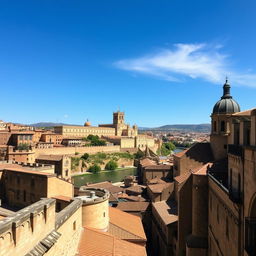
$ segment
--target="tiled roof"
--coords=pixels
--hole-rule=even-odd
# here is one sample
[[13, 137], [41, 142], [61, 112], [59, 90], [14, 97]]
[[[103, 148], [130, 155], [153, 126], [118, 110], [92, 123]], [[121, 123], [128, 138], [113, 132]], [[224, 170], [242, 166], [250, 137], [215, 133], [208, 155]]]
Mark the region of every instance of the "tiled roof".
[[173, 155], [176, 157], [181, 157], [189, 150], [187, 149], [185, 150], [184, 150]]
[[106, 189], [111, 193], [113, 194], [123, 192], [124, 189], [114, 185], [110, 182], [106, 181], [105, 182], [101, 182], [97, 183], [89, 184], [86, 186], [84, 187], [92, 187]]
[[4, 168], [4, 170], [15, 172], [19, 172], [23, 173], [32, 174], [51, 177], [56, 177], [56, 175], [54, 174], [42, 172], [36, 171], [31, 171], [20, 168]]
[[138, 202], [144, 202], [146, 201], [145, 198], [140, 195], [139, 196], [129, 195], [125, 193], [121, 193], [123, 194], [118, 195], [118, 198], [122, 199], [126, 199], [127, 201]]
[[146, 238], [142, 224], [141, 219], [138, 217], [115, 208], [111, 207], [109, 207], [109, 210], [110, 224], [114, 225], [116, 227], [120, 228], [120, 229], [129, 233], [135, 237], [133, 238], [137, 237], [140, 239], [146, 240]]
[[156, 162], [148, 158], [143, 158], [145, 159], [140, 160], [140, 164], [143, 166], [156, 165]]
[[174, 201], [170, 202], [165, 201], [162, 201], [158, 202], [152, 203], [152, 207], [154, 208], [158, 215], [166, 225], [170, 224], [177, 221], [178, 220], [177, 211], [177, 206]]
[[164, 190], [165, 189], [169, 187], [173, 187], [174, 186], [173, 182], [171, 183], [166, 183], [154, 184], [148, 185], [148, 188], [154, 193], [155, 193], [159, 194], [163, 192]]
[[172, 166], [173, 165], [166, 165], [162, 164], [160, 165], [154, 165], [146, 166], [145, 168], [146, 172], [148, 170], [162, 170], [160, 171], [165, 170], [170, 170]]
[[35, 159], [40, 160], [44, 160], [57, 161], [61, 161], [63, 159], [63, 155], [41, 155], [39, 156]]
[[149, 202], [119, 202], [117, 208], [117, 209], [128, 212], [137, 212], [146, 211], [149, 205]]
[[[203, 163], [207, 163], [213, 160], [213, 156], [210, 143], [206, 142], [208, 143], [202, 142], [204, 143], [197, 143], [195, 144], [184, 152], [179, 152], [178, 155], [179, 158], [185, 155], [186, 157], [194, 160], [195, 161]], [[177, 155], [178, 154], [174, 155], [177, 156]]]
[[142, 193], [144, 188], [145, 187], [140, 185], [136, 185], [134, 186], [133, 186], [126, 188], [126, 193], [129, 192], [127, 193], [131, 192]]
[[145, 247], [119, 239], [110, 234], [106, 232], [101, 232], [91, 228], [85, 227], [80, 240], [78, 256], [134, 256], [132, 255], [141, 256], [146, 256], [146, 251]]
[[234, 116], [250, 116], [253, 110], [256, 110], [256, 108], [252, 108], [254, 109], [250, 109], [245, 111], [237, 112], [231, 115]]
[[178, 184], [181, 184], [187, 180], [191, 174], [190, 172], [187, 172], [178, 176], [174, 177], [174, 180], [178, 182]]

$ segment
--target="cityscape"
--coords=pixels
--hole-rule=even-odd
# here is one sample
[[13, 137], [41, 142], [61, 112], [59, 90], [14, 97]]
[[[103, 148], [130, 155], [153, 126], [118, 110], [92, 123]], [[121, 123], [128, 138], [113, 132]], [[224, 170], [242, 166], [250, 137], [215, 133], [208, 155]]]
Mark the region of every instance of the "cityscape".
[[256, 24], [254, 11], [256, 6], [255, 2], [225, 1], [191, 3], [187, 1], [145, 1], [79, 1], [26, 1], [0, 2], [0, 30], [3, 38], [0, 44], [0, 82], [1, 86], [0, 131], [0, 256], [225, 256], [256, 256], [256, 116], [255, 93], [256, 77], [254, 59], [256, 38], [248, 28]]

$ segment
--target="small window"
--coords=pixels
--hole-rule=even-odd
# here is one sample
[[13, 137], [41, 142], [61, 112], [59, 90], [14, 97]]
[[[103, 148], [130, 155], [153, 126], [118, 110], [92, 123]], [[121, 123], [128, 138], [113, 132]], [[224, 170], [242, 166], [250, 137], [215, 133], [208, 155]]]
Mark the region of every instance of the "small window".
[[76, 230], [76, 221], [74, 221], [73, 224], [73, 230]]
[[224, 132], [225, 130], [225, 121], [221, 121], [221, 132]]
[[104, 213], [103, 211], [103, 217], [107, 216], [106, 215], [105, 211]]
[[213, 125], [213, 129], [215, 133], [217, 130], [217, 125], [216, 121], [214, 121]]

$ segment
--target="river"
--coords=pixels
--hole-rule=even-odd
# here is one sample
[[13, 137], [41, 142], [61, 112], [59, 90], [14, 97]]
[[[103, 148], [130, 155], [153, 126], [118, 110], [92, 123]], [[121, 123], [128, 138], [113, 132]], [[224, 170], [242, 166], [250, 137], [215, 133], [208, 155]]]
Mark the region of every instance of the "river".
[[125, 176], [133, 175], [137, 175], [137, 168], [126, 168], [128, 169], [124, 169], [112, 171], [102, 172], [94, 174], [86, 174], [72, 177], [73, 182], [74, 180], [74, 185], [79, 187], [86, 184], [87, 182], [90, 183], [94, 183], [106, 181], [119, 182], [123, 180]]

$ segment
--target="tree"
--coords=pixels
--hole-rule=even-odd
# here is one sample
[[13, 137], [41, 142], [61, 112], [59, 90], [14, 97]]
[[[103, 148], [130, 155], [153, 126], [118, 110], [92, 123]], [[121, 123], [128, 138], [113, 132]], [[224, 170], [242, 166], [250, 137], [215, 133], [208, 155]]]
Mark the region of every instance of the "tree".
[[145, 155], [142, 151], [138, 151], [134, 154], [135, 158], [135, 159], [139, 159], [145, 156]]
[[30, 149], [30, 145], [26, 143], [20, 143], [17, 147], [18, 150], [29, 150]]
[[99, 173], [101, 170], [100, 166], [96, 164], [95, 164], [91, 166], [90, 166], [88, 170], [93, 173]]
[[113, 160], [111, 160], [106, 164], [105, 169], [108, 170], [116, 170], [118, 166], [117, 162]]
[[84, 153], [81, 157], [81, 159], [86, 160], [89, 158], [89, 154], [88, 153]]
[[172, 152], [175, 148], [175, 145], [171, 142], [166, 142], [162, 144], [160, 151], [158, 151], [158, 154], [165, 156], [166, 156], [172, 153]]
[[90, 141], [90, 145], [93, 146], [104, 146], [106, 145], [106, 141], [105, 140], [101, 140], [98, 135], [91, 135], [91, 134], [87, 136], [87, 140]]

